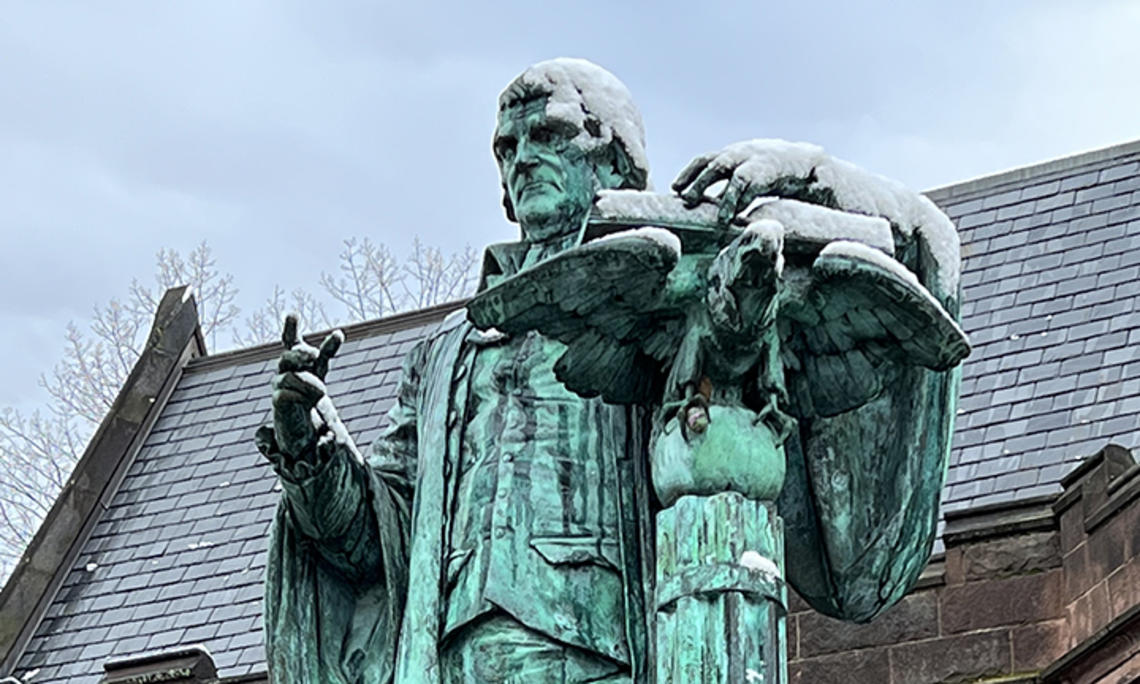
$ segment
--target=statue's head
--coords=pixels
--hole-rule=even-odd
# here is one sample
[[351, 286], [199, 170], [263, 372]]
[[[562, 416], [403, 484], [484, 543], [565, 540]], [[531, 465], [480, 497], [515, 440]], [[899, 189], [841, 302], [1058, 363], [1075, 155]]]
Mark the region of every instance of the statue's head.
[[540, 241], [577, 229], [590, 208], [597, 190], [612, 188], [646, 189], [649, 176], [642, 120], [627, 88], [607, 70], [585, 60], [561, 58], [535, 64], [520, 75], [501, 93], [493, 150], [500, 169], [504, 205], [509, 219], [520, 223], [524, 239]]

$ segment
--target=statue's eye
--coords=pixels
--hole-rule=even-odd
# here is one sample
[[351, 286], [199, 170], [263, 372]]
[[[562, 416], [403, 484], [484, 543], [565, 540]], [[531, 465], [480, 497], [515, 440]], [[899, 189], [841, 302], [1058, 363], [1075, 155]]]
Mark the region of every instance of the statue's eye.
[[555, 140], [557, 134], [553, 129], [547, 126], [539, 126], [531, 129], [529, 138], [532, 142], [540, 144], [548, 144]]
[[512, 137], [499, 137], [494, 144], [494, 152], [496, 157], [501, 160], [513, 157], [517, 146], [517, 141]]

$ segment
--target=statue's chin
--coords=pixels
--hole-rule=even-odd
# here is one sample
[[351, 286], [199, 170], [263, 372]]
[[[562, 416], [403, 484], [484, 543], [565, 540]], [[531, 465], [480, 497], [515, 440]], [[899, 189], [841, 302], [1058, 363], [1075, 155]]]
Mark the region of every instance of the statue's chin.
[[576, 221], [570, 213], [558, 212], [553, 212], [546, 214], [521, 218], [520, 223], [523, 239], [529, 242], [545, 242], [576, 233], [580, 226], [581, 221]]

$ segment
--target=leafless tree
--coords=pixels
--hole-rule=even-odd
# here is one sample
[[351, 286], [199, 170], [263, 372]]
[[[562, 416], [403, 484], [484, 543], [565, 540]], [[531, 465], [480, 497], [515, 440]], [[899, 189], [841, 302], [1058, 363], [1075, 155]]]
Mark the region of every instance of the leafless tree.
[[54, 502], [55, 496], [62, 488], [84, 444], [73, 422], [51, 412], [46, 417], [38, 412], [27, 418], [11, 408], [0, 409], [0, 526], [0, 584], [5, 580]]
[[446, 255], [439, 248], [424, 246], [418, 238], [414, 240], [412, 253], [404, 266], [405, 309], [418, 309], [459, 299], [470, 294], [475, 284], [477, 257], [475, 250], [468, 246], [461, 251]]
[[204, 242], [185, 256], [169, 248], [157, 253], [154, 281], [148, 285], [134, 279], [125, 300], [116, 298], [95, 307], [89, 328], [68, 324], [64, 357], [39, 381], [51, 398], [46, 410], [26, 416], [10, 408], [0, 410], [0, 583], [7, 577], [65, 483], [91, 435], [105, 416], [142, 351], [158, 301], [168, 288], [188, 283], [193, 287], [204, 337], [213, 349], [219, 337], [240, 347], [278, 340], [285, 312], [298, 312], [310, 330], [366, 320], [458, 299], [471, 293], [475, 280], [476, 256], [471, 247], [449, 254], [416, 240], [409, 256], [401, 263], [386, 246], [363, 239], [347, 239], [339, 256], [339, 278], [323, 273], [319, 282], [330, 297], [345, 307], [345, 317], [335, 320], [327, 314], [323, 303], [300, 287], [288, 293], [277, 285], [262, 306], [240, 321], [233, 276], [218, 271], [210, 249]]
[[344, 305], [351, 321], [367, 320], [394, 313], [400, 308], [399, 289], [403, 275], [387, 246], [374, 244], [367, 238], [359, 239], [351, 238], [344, 241], [344, 249], [339, 256], [340, 278], [322, 272], [320, 284], [330, 296]]
[[282, 322], [286, 314], [292, 312], [298, 314], [309, 330], [316, 330], [333, 327], [323, 305], [311, 294], [298, 287], [288, 294], [279, 286], [275, 285], [272, 293], [262, 306], [244, 319], [242, 325], [233, 327], [230, 335], [237, 346], [245, 347], [279, 340], [282, 332]]
[[332, 298], [344, 305], [347, 312], [347, 322], [367, 320], [402, 311], [417, 309], [461, 298], [470, 294], [474, 287], [477, 262], [476, 252], [469, 246], [458, 252], [446, 254], [440, 248], [426, 246], [417, 238], [407, 259], [401, 264], [387, 247], [372, 243], [368, 238], [345, 240], [339, 263], [340, 278], [322, 272], [321, 285]]
[[231, 275], [218, 272], [210, 248], [203, 242], [184, 257], [173, 249], [159, 251], [154, 282], [150, 286], [133, 280], [126, 301], [115, 298], [94, 308], [90, 326], [86, 331], [72, 322], [67, 326], [64, 356], [49, 373], [39, 378], [50, 399], [45, 411], [26, 416], [8, 407], [0, 411], [0, 581], [6, 578], [70, 474], [91, 435], [102, 420], [141, 353], [159, 299], [168, 288], [189, 283], [197, 296], [203, 335], [210, 343], [239, 313], [233, 302], [237, 292]]

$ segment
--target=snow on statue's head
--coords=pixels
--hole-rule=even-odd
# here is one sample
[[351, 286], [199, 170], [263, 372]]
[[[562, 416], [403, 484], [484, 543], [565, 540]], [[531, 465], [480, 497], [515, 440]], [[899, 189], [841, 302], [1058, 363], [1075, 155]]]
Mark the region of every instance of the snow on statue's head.
[[[621, 188], [647, 189], [649, 168], [645, 148], [645, 134], [641, 116], [627, 87], [610, 72], [587, 60], [572, 58], [557, 58], [538, 63], [530, 67], [512, 81], [499, 96], [498, 107], [500, 114], [516, 104], [546, 96], [545, 114], [550, 119], [571, 124], [578, 132], [571, 142], [588, 155], [601, 157], [611, 148], [616, 154], [615, 166], [622, 178]], [[504, 182], [503, 204], [510, 220], [515, 221], [515, 213]]]

